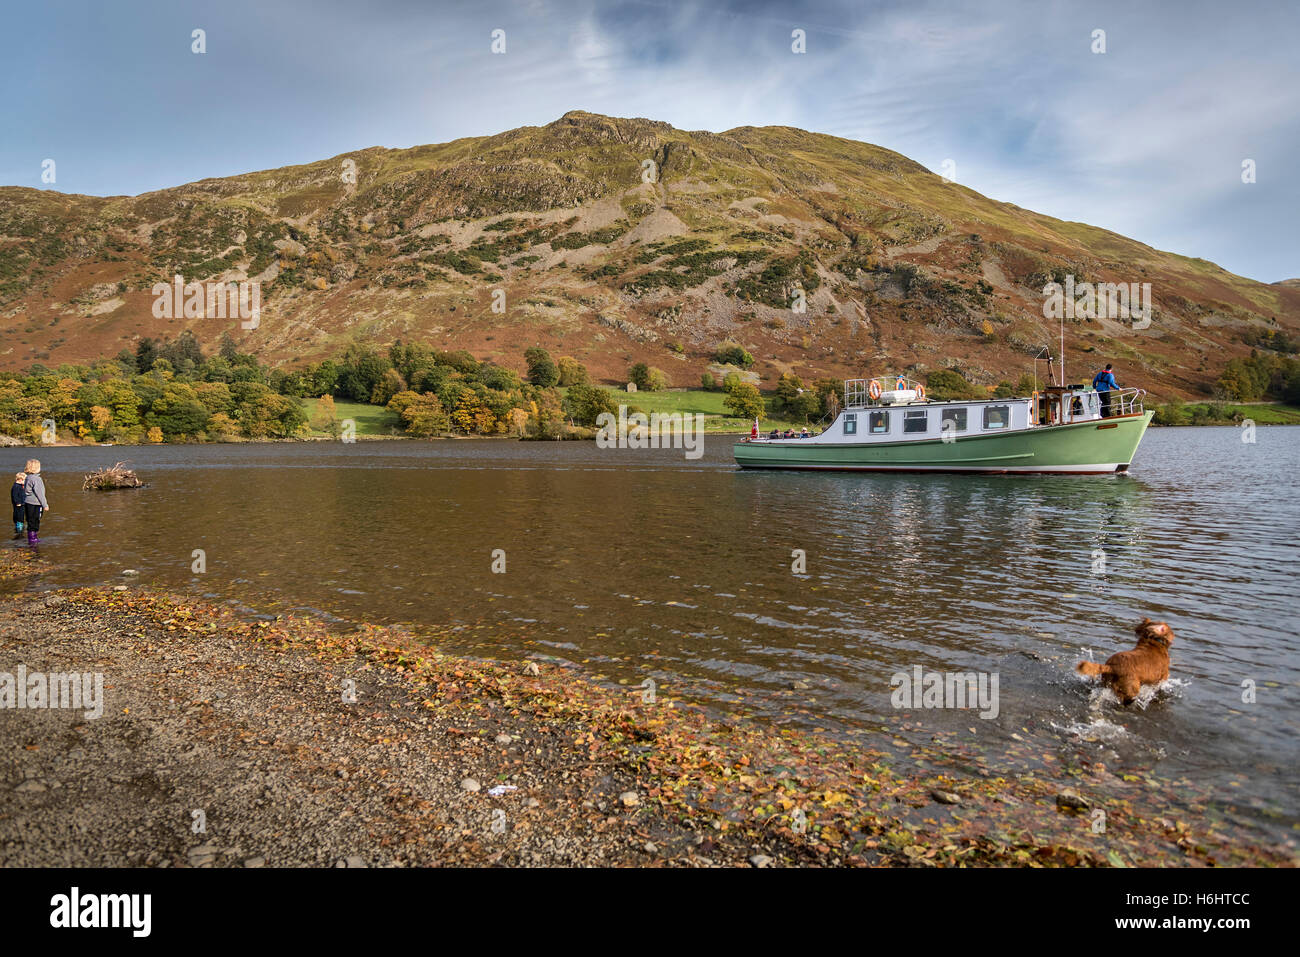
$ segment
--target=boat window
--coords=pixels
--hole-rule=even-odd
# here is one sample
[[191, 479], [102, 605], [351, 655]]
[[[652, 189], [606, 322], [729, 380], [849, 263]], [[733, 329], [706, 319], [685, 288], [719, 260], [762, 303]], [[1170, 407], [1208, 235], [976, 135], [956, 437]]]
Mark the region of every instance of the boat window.
[[857, 433], [857, 422], [856, 413], [846, 413], [844, 419], [843, 430], [845, 435], [853, 435]]
[[986, 406], [984, 410], [983, 428], [987, 430], [1008, 428], [1010, 423], [1009, 406]]
[[924, 410], [910, 410], [904, 412], [904, 433], [919, 433], [928, 431], [928, 411]]
[[967, 430], [967, 408], [961, 408], [941, 410], [941, 431], [948, 432], [961, 432]]
[[889, 433], [889, 414], [886, 412], [871, 412], [869, 415], [869, 432], [873, 434]]

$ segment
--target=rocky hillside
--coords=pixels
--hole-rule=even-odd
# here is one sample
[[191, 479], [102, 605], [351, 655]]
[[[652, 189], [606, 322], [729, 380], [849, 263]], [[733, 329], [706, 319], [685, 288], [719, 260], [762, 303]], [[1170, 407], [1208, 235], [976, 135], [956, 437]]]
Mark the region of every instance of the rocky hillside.
[[[1117, 363], [1122, 384], [1145, 386], [1160, 395], [1202, 396], [1229, 357], [1245, 354], [1270, 331], [1300, 331], [1300, 290], [1294, 282], [1262, 284], [1085, 224], [1063, 222], [987, 198], [880, 147], [785, 127], [739, 128], [721, 134], [679, 131], [664, 123], [573, 112], [546, 126], [403, 150], [372, 148], [306, 165], [199, 182], [135, 197], [98, 198], [11, 187], [0, 190], [0, 367], [15, 369], [116, 354], [143, 336], [173, 337], [187, 327], [207, 345], [231, 331], [244, 349], [282, 363], [333, 354], [354, 338], [379, 344], [414, 338], [522, 368], [523, 348], [536, 344], [583, 361], [598, 377], [620, 381], [633, 360], [661, 367], [675, 386], [696, 385], [720, 340], [734, 339], [751, 351], [766, 382], [789, 369], [807, 378], [955, 367], [978, 383], [1018, 378], [1044, 344], [1057, 342], [1057, 323], [1043, 318], [1043, 284], [1069, 274], [1078, 282], [1150, 283], [1154, 306], [1150, 327], [1134, 330], [1132, 321], [1075, 318], [1067, 326], [1067, 361], [1074, 381], [1106, 358]], [[151, 288], [177, 274], [190, 281], [260, 280], [263, 312], [257, 329], [216, 317], [157, 318]]]

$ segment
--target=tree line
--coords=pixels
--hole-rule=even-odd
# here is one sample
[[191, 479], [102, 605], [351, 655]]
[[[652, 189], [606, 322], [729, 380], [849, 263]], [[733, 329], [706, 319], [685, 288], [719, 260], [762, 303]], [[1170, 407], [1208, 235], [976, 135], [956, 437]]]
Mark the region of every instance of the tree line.
[[196, 340], [187, 333], [171, 343], [142, 339], [135, 352], [124, 350], [115, 358], [99, 360], [87, 365], [63, 364], [52, 370], [39, 362], [20, 374], [0, 374], [0, 432], [35, 443], [68, 437], [125, 444], [183, 439], [284, 438], [300, 432], [308, 420], [301, 402], [276, 390], [267, 369], [252, 356], [240, 353], [228, 336], [216, 354], [206, 358]]
[[1229, 360], [1223, 372], [1216, 382], [1215, 392], [1222, 398], [1237, 401], [1256, 401], [1268, 399], [1277, 399], [1292, 404], [1300, 404], [1300, 359], [1279, 355], [1269, 355], [1253, 350], [1249, 357], [1239, 357]]
[[[189, 332], [171, 341], [141, 340], [134, 351], [124, 350], [114, 358], [50, 368], [38, 363], [21, 373], [0, 373], [0, 432], [35, 443], [51, 441], [51, 436], [123, 444], [146, 442], [290, 438], [307, 434], [310, 421], [303, 398], [319, 398], [332, 409], [334, 398], [385, 406], [397, 414], [407, 434], [418, 436], [448, 434], [561, 436], [574, 424], [591, 425], [602, 411], [614, 411], [613, 396], [591, 383], [586, 368], [568, 356], [555, 360], [541, 348], [526, 351], [527, 376], [474, 357], [464, 350], [447, 352], [422, 344], [397, 342], [385, 351], [353, 342], [340, 356], [292, 369], [270, 368], [239, 349], [228, 335], [210, 356]], [[329, 415], [325, 430], [337, 432], [337, 416]]]

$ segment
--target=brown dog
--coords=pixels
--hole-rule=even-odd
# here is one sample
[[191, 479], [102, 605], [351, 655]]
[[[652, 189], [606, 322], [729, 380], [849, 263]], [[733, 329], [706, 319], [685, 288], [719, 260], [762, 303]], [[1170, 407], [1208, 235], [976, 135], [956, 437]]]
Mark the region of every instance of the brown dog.
[[1092, 662], [1079, 662], [1076, 667], [1078, 673], [1091, 676], [1101, 676], [1103, 683], [1111, 686], [1125, 705], [1132, 704], [1143, 685], [1159, 683], [1169, 678], [1169, 647], [1175, 637], [1168, 624], [1145, 618], [1134, 628], [1138, 638], [1135, 649], [1114, 654], [1103, 665]]

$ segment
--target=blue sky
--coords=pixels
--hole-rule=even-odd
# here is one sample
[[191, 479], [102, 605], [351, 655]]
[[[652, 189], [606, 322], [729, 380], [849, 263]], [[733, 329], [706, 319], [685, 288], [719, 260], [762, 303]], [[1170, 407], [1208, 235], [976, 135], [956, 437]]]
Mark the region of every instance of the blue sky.
[[[1290, 0], [1103, 2], [685, 2], [326, 0], [119, 2], [53, 0], [6, 5], [0, 25], [0, 183], [103, 195], [134, 194], [204, 178], [307, 162], [374, 145], [401, 147], [548, 123], [570, 109], [665, 120], [680, 128], [720, 131], [743, 125], [788, 125], [874, 143], [900, 152], [936, 171], [951, 158], [958, 181], [998, 200], [1119, 231], [1162, 249], [1205, 258], [1263, 282], [1300, 276], [1300, 182], [1294, 173], [1300, 146], [1300, 5]], [[491, 31], [506, 30], [506, 54], [491, 54]], [[807, 53], [791, 52], [791, 30], [805, 30]], [[206, 54], [190, 52], [194, 29], [206, 30]], [[54, 187], [41, 184], [41, 163], [57, 163]], [[1255, 160], [1257, 182], [1242, 183], [1241, 164]], [[1096, 29], [1105, 30], [1106, 53], [1091, 52]]]

